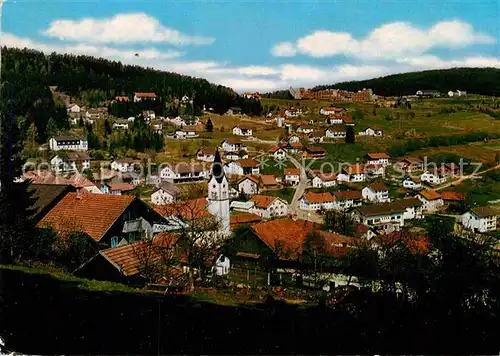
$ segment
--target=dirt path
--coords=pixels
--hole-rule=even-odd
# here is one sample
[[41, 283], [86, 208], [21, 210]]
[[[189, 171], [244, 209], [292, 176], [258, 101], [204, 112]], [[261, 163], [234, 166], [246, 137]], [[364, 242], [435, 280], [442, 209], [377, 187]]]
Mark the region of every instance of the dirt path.
[[435, 189], [436, 191], [441, 190], [447, 188], [451, 186], [455, 186], [460, 184], [464, 181], [476, 177], [483, 175], [483, 174], [493, 170], [500, 169], [500, 164], [490, 168], [483, 171], [477, 172], [477, 173], [461, 177], [459, 179], [446, 184]]

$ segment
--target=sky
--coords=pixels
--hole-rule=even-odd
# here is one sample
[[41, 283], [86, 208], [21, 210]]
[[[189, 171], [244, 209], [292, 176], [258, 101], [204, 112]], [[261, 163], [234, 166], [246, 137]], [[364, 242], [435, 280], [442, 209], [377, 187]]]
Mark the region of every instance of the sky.
[[397, 73], [455, 67], [500, 67], [500, 0], [292, 0], [285, 1], [259, 0], [175, 0], [79, 0], [2, 0], [1, 46], [37, 49], [49, 53], [54, 52], [90, 55], [205, 78], [212, 82], [228, 86], [239, 92], [250, 91], [266, 92], [294, 87], [312, 87], [316, 85], [371, 78]]

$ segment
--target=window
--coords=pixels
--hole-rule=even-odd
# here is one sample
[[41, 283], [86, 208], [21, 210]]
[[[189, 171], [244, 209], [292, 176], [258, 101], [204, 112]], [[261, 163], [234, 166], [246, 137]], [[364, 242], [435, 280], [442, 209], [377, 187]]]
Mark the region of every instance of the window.
[[112, 237], [111, 240], [111, 247], [116, 247], [119, 243], [119, 237], [115, 236], [116, 237]]

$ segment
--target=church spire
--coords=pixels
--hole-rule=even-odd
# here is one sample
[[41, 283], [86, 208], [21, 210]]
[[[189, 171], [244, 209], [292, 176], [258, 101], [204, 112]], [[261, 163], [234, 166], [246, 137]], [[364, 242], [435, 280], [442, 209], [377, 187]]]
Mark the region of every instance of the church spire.
[[215, 154], [214, 161], [212, 167], [212, 177], [215, 178], [218, 183], [222, 183], [224, 176], [224, 172], [222, 162], [218, 148], [217, 147]]

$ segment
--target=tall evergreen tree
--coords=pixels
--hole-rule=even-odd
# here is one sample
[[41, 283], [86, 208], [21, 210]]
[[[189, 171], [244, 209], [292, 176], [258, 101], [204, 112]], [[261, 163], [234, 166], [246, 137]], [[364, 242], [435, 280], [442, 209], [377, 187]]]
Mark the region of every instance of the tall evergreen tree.
[[345, 141], [347, 144], [351, 144], [355, 143], [355, 134], [354, 130], [352, 126], [346, 126], [346, 134]]
[[206, 131], [209, 132], [213, 132], [213, 124], [211, 118], [208, 118], [206, 125]]
[[0, 256], [4, 262], [18, 259], [28, 251], [33, 235], [33, 223], [31, 218], [34, 201], [27, 189], [30, 181], [18, 182], [14, 179], [21, 176], [24, 162], [21, 156], [21, 152], [23, 147], [18, 125], [14, 122], [13, 107], [14, 94], [13, 87], [5, 82], [1, 85], [0, 116], [0, 123], [1, 127], [0, 134]]

